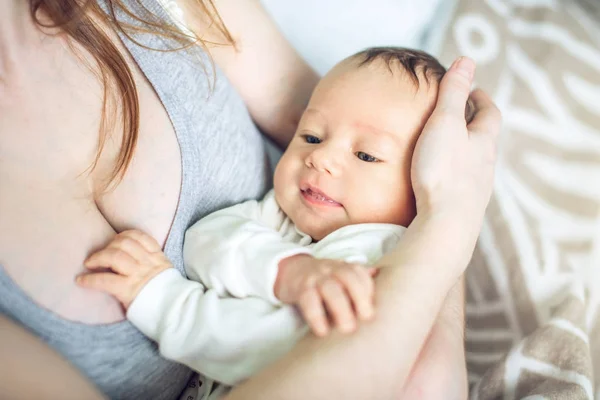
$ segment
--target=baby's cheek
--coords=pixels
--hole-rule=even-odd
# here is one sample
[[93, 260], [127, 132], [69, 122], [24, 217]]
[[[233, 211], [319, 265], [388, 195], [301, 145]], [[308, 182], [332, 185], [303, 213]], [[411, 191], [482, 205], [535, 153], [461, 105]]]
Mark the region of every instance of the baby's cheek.
[[276, 191], [277, 192], [282, 185], [283, 182], [285, 182], [285, 179], [283, 179], [283, 175], [285, 175], [285, 165], [283, 162], [284, 160], [283, 157], [277, 165], [275, 169], [273, 180], [274, 187]]
[[408, 226], [412, 221], [416, 215], [416, 206], [414, 194], [411, 185], [405, 181], [401, 183], [399, 190], [395, 209], [392, 212], [394, 219], [394, 223], [404, 226]]
[[411, 196], [411, 197], [407, 203], [406, 210], [405, 208], [404, 212], [399, 221], [398, 224], [403, 226], [408, 227], [412, 221], [416, 216], [416, 205], [415, 201], [414, 196]]
[[404, 226], [408, 226], [414, 218], [416, 214], [416, 209], [413, 191], [411, 187], [404, 182], [397, 181], [392, 184], [385, 185], [377, 194], [373, 189], [371, 195], [365, 202], [368, 206], [364, 208], [363, 216], [364, 222], [390, 223]]

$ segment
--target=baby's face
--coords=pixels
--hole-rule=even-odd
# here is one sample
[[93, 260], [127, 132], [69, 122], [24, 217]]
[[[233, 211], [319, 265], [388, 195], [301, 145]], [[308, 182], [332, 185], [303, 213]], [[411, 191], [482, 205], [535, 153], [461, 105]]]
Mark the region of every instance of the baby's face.
[[315, 90], [298, 126], [297, 132], [276, 168], [274, 182], [276, 199], [283, 210], [302, 231], [317, 240], [346, 225], [362, 223], [390, 223], [407, 226], [415, 216], [416, 210], [410, 175], [411, 158], [416, 141], [433, 108], [437, 95], [437, 84], [429, 85], [422, 79], [418, 90], [405, 72], [393, 67], [393, 75], [382, 61], [377, 60], [358, 69], [356, 61], [346, 61], [336, 67], [322, 79]]

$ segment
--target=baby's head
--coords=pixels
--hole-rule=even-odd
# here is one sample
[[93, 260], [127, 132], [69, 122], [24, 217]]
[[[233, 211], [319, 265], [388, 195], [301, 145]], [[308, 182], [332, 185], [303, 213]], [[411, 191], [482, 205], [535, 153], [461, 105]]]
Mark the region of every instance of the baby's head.
[[399, 48], [371, 48], [354, 55], [337, 64], [318, 84], [301, 119], [295, 135], [276, 168], [274, 182], [276, 199], [282, 209], [302, 231], [317, 240], [346, 225], [362, 223], [389, 223], [407, 226], [417, 214], [410, 173], [412, 155], [418, 137], [435, 106], [439, 83], [446, 70], [436, 59], [422, 52]]

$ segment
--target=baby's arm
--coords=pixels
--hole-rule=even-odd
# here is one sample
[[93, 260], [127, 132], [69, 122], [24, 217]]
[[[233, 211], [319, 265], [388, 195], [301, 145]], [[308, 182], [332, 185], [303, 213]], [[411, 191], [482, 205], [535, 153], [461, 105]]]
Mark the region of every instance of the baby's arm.
[[285, 303], [297, 306], [305, 321], [317, 336], [326, 336], [330, 330], [330, 326], [334, 326], [343, 333], [353, 332], [357, 326], [357, 320], [370, 320], [374, 314], [373, 298], [374, 292], [373, 276], [376, 270], [366, 268], [362, 265], [347, 263], [343, 261], [328, 259], [317, 259], [307, 255], [299, 255], [287, 259], [281, 262], [274, 290], [277, 297]]
[[[272, 198], [267, 197], [262, 203], [247, 202], [215, 213], [201, 220], [187, 231], [184, 249], [186, 272], [190, 278], [201, 282], [221, 295], [239, 298], [258, 297], [266, 300], [275, 305], [288, 304], [298, 306], [308, 324], [317, 335], [326, 335], [329, 326], [328, 319], [343, 332], [353, 331], [355, 327], [355, 315], [363, 320], [372, 316], [372, 278], [363, 266], [330, 259], [314, 259], [310, 248], [284, 240], [280, 227], [285, 217]], [[275, 293], [276, 279], [281, 290], [279, 294]], [[331, 251], [331, 258], [337, 258], [338, 254]]]
[[122, 303], [127, 312], [127, 318], [147, 336], [156, 341], [163, 356], [184, 364], [208, 377], [229, 385], [233, 385], [251, 376], [268, 364], [287, 352], [304, 332], [304, 324], [291, 307], [276, 307], [261, 299], [255, 298], [238, 299], [234, 298], [221, 298], [215, 290], [206, 290], [201, 283], [187, 280], [169, 263], [157, 242], [150, 236], [138, 231], [126, 231], [117, 235], [107, 247], [92, 255], [84, 264], [93, 272], [78, 277], [77, 282], [84, 287], [103, 291], [113, 295]]
[[[298, 243], [284, 240], [283, 234], [291, 232], [295, 234], [295, 228], [280, 210], [271, 192], [262, 202], [248, 202], [216, 212], [196, 223], [186, 234], [184, 249], [186, 272], [191, 279], [200, 281], [207, 287], [215, 290], [222, 296], [231, 296], [239, 298], [258, 297], [266, 300], [275, 306], [283, 303], [298, 306], [306, 321], [317, 335], [325, 335], [329, 328], [329, 320], [343, 332], [350, 332], [354, 330], [357, 318], [368, 319], [373, 315], [372, 305], [373, 287], [372, 278], [363, 266], [339, 260], [366, 262], [367, 258], [363, 256], [360, 260], [346, 256], [355, 254], [360, 246], [355, 238], [346, 246], [337, 239], [336, 244], [352, 248], [352, 253], [340, 252], [339, 246], [325, 246], [325, 252], [321, 242], [314, 248], [320, 259], [313, 258], [311, 249]], [[379, 235], [369, 235], [372, 242], [381, 247]], [[275, 293], [276, 279], [278, 284], [279, 293]], [[306, 245], [312, 240], [305, 236]], [[363, 237], [361, 243], [370, 242]]]
[[373, 298], [374, 292], [373, 276], [377, 270], [366, 266], [375, 264], [383, 255], [395, 246], [404, 230], [402, 227], [388, 224], [360, 224], [342, 228], [327, 236], [312, 247], [314, 258], [307, 255], [299, 255], [281, 261], [275, 287], [275, 295], [285, 303], [297, 305], [309, 326], [317, 336], [325, 336], [329, 331], [331, 326], [335, 326], [342, 332], [347, 333], [355, 330], [358, 322], [372, 319], [374, 312]]
[[187, 231], [184, 244], [184, 257], [186, 272], [190, 279], [200, 281], [208, 288], [216, 290], [221, 296], [230, 296], [238, 298], [257, 297], [264, 299], [275, 305], [282, 304], [274, 295], [273, 289], [280, 261], [299, 254], [310, 254], [312, 250], [301, 244], [284, 240], [283, 235], [286, 231], [284, 224], [290, 224], [278, 206], [271, 191], [262, 202], [250, 201], [218, 211], [200, 220]]

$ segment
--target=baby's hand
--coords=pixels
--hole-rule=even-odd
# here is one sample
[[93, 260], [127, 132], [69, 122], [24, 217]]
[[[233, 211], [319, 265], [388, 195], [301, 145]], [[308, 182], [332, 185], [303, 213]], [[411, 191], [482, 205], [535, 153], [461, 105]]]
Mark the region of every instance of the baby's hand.
[[374, 287], [373, 276], [376, 270], [359, 265], [336, 260], [322, 259], [316, 259], [308, 255], [299, 255], [283, 260], [279, 266], [279, 271], [274, 289], [276, 297], [285, 303], [298, 306], [307, 324], [317, 336], [324, 336], [329, 332], [330, 322], [328, 316], [333, 324], [342, 332], [346, 333], [353, 332], [356, 328], [356, 318], [363, 320], [370, 320], [374, 314]]
[[93, 272], [80, 275], [76, 278], [77, 284], [83, 287], [107, 292], [117, 298], [127, 310], [144, 285], [161, 272], [172, 266], [162, 251], [160, 246], [154, 238], [140, 231], [134, 230], [129, 230], [120, 233], [111, 241], [107, 247], [91, 255], [83, 264]]

